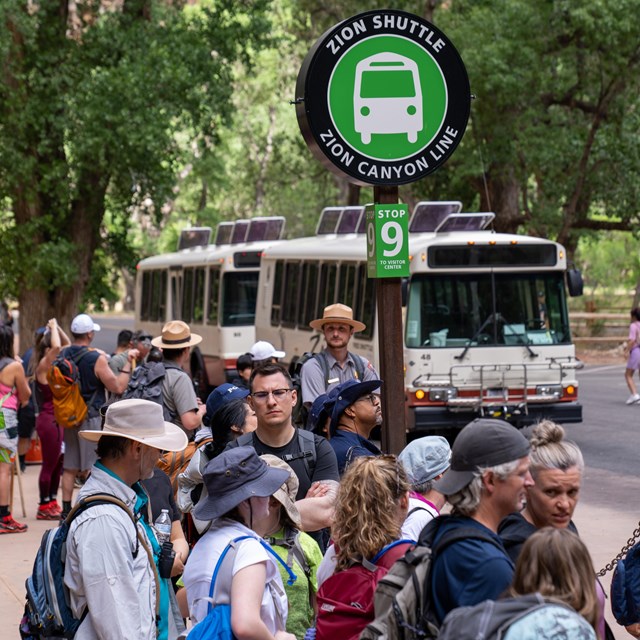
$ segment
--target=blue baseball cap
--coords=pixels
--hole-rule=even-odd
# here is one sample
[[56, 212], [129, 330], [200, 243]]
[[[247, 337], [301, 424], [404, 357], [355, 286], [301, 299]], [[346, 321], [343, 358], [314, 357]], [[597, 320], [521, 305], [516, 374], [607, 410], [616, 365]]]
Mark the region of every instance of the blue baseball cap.
[[329, 396], [333, 399], [335, 403], [331, 411], [330, 434], [334, 434], [337, 429], [339, 419], [343, 412], [347, 408], [360, 398], [379, 388], [383, 381], [381, 380], [374, 380], [362, 381], [350, 379], [337, 386]]
[[320, 394], [314, 401], [309, 410], [306, 426], [306, 429], [322, 436], [322, 431], [327, 419], [331, 414], [331, 413], [335, 399], [329, 398], [328, 394]]
[[229, 383], [225, 383], [215, 388], [209, 395], [206, 402], [206, 413], [204, 417], [203, 422], [206, 426], [210, 426], [213, 417], [224, 405], [233, 400], [244, 399], [249, 395], [249, 390], [245, 388], [241, 388]]

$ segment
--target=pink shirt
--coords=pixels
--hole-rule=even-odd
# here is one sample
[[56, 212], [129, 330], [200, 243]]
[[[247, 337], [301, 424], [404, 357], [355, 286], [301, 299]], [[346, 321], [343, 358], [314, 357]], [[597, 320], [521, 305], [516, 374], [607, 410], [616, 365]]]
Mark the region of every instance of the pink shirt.
[[17, 411], [18, 407], [18, 402], [17, 389], [14, 387], [10, 387], [0, 382], [0, 399], [4, 397], [7, 393], [11, 393], [11, 396], [3, 403], [2, 408], [5, 409], [11, 409]]

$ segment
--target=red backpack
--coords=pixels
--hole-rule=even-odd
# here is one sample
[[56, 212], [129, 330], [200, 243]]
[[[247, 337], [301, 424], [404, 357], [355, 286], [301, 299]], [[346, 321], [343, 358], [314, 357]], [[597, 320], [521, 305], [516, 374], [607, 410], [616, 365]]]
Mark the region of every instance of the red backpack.
[[375, 616], [374, 607], [374, 596], [378, 581], [385, 576], [396, 560], [404, 556], [407, 551], [415, 546], [415, 542], [411, 540], [400, 540], [387, 545], [370, 561], [365, 561], [333, 574], [321, 585], [317, 594], [318, 613], [316, 623], [316, 640], [357, 640], [368, 623], [372, 622]]

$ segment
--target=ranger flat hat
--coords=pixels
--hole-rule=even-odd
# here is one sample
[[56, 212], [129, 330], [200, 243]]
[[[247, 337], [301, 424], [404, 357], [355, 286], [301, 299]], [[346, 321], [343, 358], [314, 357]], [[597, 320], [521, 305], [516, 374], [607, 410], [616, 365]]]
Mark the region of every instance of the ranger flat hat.
[[161, 348], [172, 349], [181, 349], [190, 346], [198, 345], [203, 339], [200, 335], [191, 333], [189, 325], [182, 321], [174, 320], [166, 323], [163, 327], [161, 336], [154, 338], [151, 342], [153, 346]]
[[351, 326], [356, 333], [365, 330], [367, 326], [363, 323], [353, 319], [353, 310], [348, 306], [340, 303], [336, 303], [325, 307], [322, 318], [311, 321], [308, 326], [321, 332], [325, 324], [334, 322]]

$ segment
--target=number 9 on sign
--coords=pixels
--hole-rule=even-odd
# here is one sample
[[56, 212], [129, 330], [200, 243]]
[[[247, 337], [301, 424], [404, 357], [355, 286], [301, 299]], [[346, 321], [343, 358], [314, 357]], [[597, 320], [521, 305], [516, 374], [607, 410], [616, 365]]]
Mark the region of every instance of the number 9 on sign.
[[367, 222], [367, 237], [368, 257], [371, 258], [374, 256], [375, 248], [375, 224], [373, 220]]
[[381, 230], [381, 239], [385, 245], [391, 245], [391, 248], [383, 248], [383, 255], [386, 257], [393, 257], [399, 254], [402, 249], [403, 241], [403, 233], [401, 225], [397, 222], [390, 221], [383, 224]]

